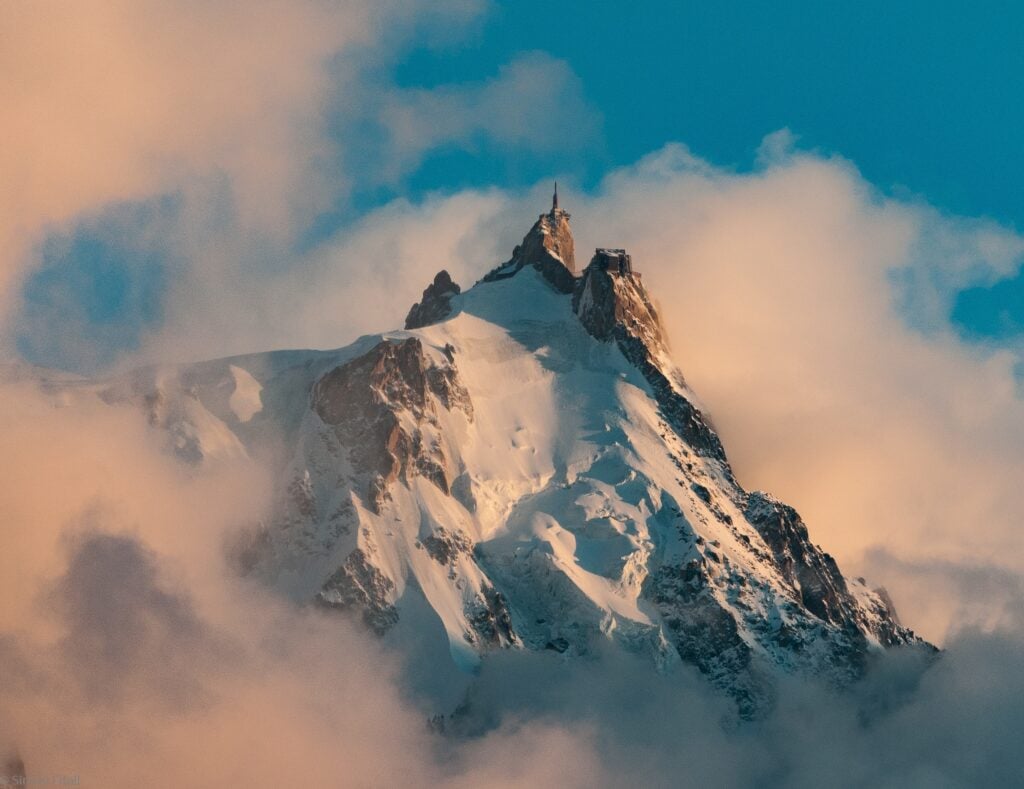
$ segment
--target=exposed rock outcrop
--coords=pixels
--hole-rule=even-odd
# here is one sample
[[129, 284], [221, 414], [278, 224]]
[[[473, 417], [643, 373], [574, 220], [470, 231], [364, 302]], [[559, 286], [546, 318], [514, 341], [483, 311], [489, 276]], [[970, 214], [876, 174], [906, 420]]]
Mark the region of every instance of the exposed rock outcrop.
[[520, 245], [516, 246], [511, 259], [486, 275], [483, 281], [495, 281], [513, 276], [525, 266], [534, 266], [550, 284], [563, 293], [572, 293], [576, 286], [576, 273], [573, 236], [569, 224], [570, 213], [558, 208], [553, 208], [549, 213], [541, 215]]
[[684, 662], [694, 665], [715, 684], [729, 691], [737, 701], [741, 714], [753, 716], [769, 692], [750, 671], [753, 651], [742, 636], [736, 619], [730, 610], [720, 602], [715, 594], [706, 559], [702, 557], [693, 559], [681, 566], [664, 566], [647, 578], [644, 588], [644, 597], [652, 602], [659, 612], [665, 627], [665, 635]]
[[394, 589], [394, 583], [368, 560], [365, 552], [357, 548], [348, 557], [344, 563], [323, 585], [315, 600], [322, 606], [360, 612], [365, 623], [378, 634], [382, 634], [398, 622], [398, 610], [388, 599]]
[[421, 328], [441, 321], [451, 313], [451, 298], [461, 292], [460, 286], [453, 281], [447, 270], [440, 270], [433, 281], [423, 292], [421, 301], [413, 305], [408, 314], [405, 321], [405, 330], [411, 330]]
[[448, 410], [459, 409], [472, 419], [472, 403], [452, 363], [438, 365], [429, 361], [418, 338], [384, 340], [364, 355], [328, 372], [314, 384], [311, 395], [312, 408], [326, 424], [332, 427], [339, 442], [347, 451], [353, 468], [364, 480], [364, 497], [371, 509], [378, 511], [393, 480], [419, 475], [429, 479], [447, 494], [453, 477], [437, 435], [436, 402]]
[[846, 624], [852, 617], [855, 603], [848, 591], [846, 583], [833, 558], [819, 549], [810, 542], [806, 527], [799, 515], [794, 509], [761, 492], [754, 492], [749, 495], [745, 514], [771, 549], [776, 566], [798, 594], [804, 606], [817, 617], [836, 625]]
[[512, 621], [504, 596], [492, 587], [485, 585], [478, 596], [466, 607], [466, 617], [473, 631], [466, 636], [468, 641], [492, 648], [508, 647], [518, 644], [518, 640], [513, 630]]
[[833, 558], [811, 542], [806, 525], [795, 509], [762, 492], [749, 493], [744, 513], [747, 519], [758, 531], [772, 552], [775, 566], [792, 585], [804, 607], [820, 619], [850, 631], [864, 630], [874, 635], [881, 644], [888, 647], [914, 641], [913, 633], [900, 625], [887, 594], [882, 590], [875, 590], [873, 600], [866, 617], [862, 600], [859, 605]]
[[433, 559], [443, 566], [451, 566], [460, 555], [468, 555], [472, 549], [472, 544], [463, 534], [438, 527], [433, 533], [422, 539], [422, 546]]

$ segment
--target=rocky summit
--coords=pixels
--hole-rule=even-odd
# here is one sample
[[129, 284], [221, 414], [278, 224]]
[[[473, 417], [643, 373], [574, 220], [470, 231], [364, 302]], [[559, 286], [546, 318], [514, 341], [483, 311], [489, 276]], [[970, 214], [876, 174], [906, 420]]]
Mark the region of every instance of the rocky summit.
[[409, 330], [423, 327], [439, 321], [450, 313], [450, 303], [452, 295], [458, 295], [461, 291], [460, 286], [453, 282], [449, 273], [445, 270], [441, 270], [435, 277], [433, 281], [423, 292], [421, 301], [413, 305], [408, 314], [405, 323], [405, 329]]
[[576, 290], [576, 274], [574, 242], [569, 224], [570, 214], [557, 206], [557, 192], [550, 212], [541, 214], [520, 245], [516, 246], [509, 261], [488, 273], [484, 278], [484, 282], [493, 282], [512, 277], [525, 267], [532, 267], [538, 272], [554, 287], [561, 292], [569, 294]]
[[355, 618], [390, 644], [428, 657], [440, 712], [453, 710], [482, 660], [500, 650], [551, 651], [570, 661], [584, 658], [600, 641], [647, 657], [653, 669], [669, 672], [682, 663], [695, 667], [749, 718], [768, 706], [779, 674], [810, 675], [842, 687], [862, 675], [873, 654], [906, 644], [929, 648], [899, 623], [885, 593], [842, 574], [834, 559], [814, 544], [798, 512], [766, 493], [745, 491], [731, 468], [721, 440], [670, 357], [656, 305], [626, 250], [598, 249], [582, 272], [577, 270], [569, 215], [555, 201], [505, 261], [464, 292], [442, 270], [410, 311], [404, 330], [366, 337], [341, 350], [275, 352], [136, 373], [116, 381], [74, 384], [79, 395], [139, 404], [185, 463], [204, 464], [226, 453], [278, 458], [274, 512], [233, 541], [229, 551], [233, 568], [289, 597]]

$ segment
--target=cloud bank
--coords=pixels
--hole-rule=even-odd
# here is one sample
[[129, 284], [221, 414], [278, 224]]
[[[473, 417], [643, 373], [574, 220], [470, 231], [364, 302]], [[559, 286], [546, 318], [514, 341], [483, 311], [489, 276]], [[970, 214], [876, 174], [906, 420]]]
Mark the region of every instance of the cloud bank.
[[374, 22], [369, 4], [339, 6], [310, 2], [291, 4], [288, 15], [273, 1], [245, 5], [190, 3], [187, 9], [157, 0], [138, 2], [45, 3], [5, 5], [0, 36], [0, 100], [6, 108], [6, 141], [0, 156], [0, 172], [9, 186], [0, 198], [0, 223], [4, 265], [0, 290], [7, 295], [40, 231], [117, 201], [137, 200], [189, 186], [197, 178], [221, 175], [235, 183], [251, 221], [287, 222], [288, 196], [316, 190], [317, 109], [329, 83], [322, 63], [336, 51], [368, 39]]
[[0, 747], [16, 749], [30, 776], [79, 776], [82, 785], [170, 786], [230, 783], [362, 786], [672, 786], [685, 785], [810, 787], [825, 785], [929, 786], [1010, 785], [1022, 777], [1015, 746], [1024, 717], [1017, 659], [1024, 644], [1019, 628], [961, 634], [941, 660], [925, 671], [916, 655], [893, 654], [878, 662], [865, 681], [846, 694], [795, 681], [782, 683], [775, 712], [755, 724], [736, 725], [735, 712], [690, 668], [659, 676], [645, 661], [612, 650], [568, 663], [555, 654], [500, 653], [485, 663], [461, 712], [447, 719], [445, 737], [427, 726], [428, 711], [410, 700], [403, 662], [342, 618], [308, 609], [296, 609], [225, 572], [218, 547], [236, 524], [260, 513], [261, 470], [248, 461], [227, 461], [203, 474], [187, 473], [161, 450], [160, 439], [133, 410], [107, 407], [89, 414], [30, 389], [5, 387], [0, 448], [22, 456], [21, 475], [0, 482], [0, 511], [4, 511], [4, 619], [0, 628]]

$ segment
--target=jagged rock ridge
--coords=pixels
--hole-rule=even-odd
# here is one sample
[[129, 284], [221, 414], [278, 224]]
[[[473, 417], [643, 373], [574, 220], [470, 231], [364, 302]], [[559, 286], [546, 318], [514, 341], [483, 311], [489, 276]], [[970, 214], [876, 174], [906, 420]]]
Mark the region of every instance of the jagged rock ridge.
[[705, 418], [682, 393], [687, 385], [670, 360], [661, 321], [642, 283], [640, 274], [633, 271], [631, 257], [623, 250], [598, 249], [573, 292], [573, 308], [584, 326], [596, 338], [603, 341], [614, 340], [623, 354], [647, 379], [666, 417], [683, 439], [700, 452], [716, 459], [728, 470], [728, 463], [720, 440]]

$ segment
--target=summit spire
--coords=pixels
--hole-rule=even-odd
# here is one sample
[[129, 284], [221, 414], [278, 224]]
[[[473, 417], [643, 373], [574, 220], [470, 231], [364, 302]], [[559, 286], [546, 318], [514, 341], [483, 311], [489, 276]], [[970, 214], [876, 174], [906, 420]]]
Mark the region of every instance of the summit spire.
[[515, 247], [511, 260], [490, 272], [484, 277], [484, 281], [492, 281], [510, 277], [527, 265], [535, 267], [562, 293], [573, 293], [576, 281], [576, 273], [573, 235], [569, 224], [570, 213], [558, 206], [557, 181], [554, 186], [551, 209], [541, 214], [521, 243]]

